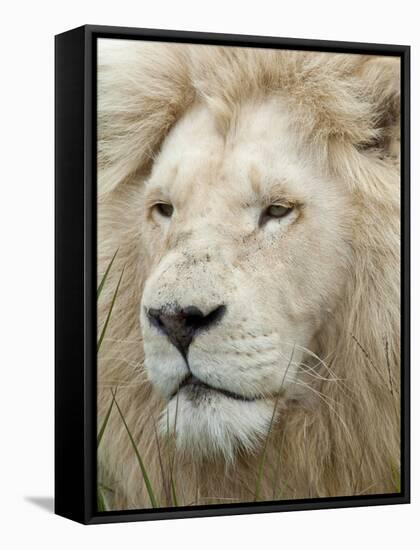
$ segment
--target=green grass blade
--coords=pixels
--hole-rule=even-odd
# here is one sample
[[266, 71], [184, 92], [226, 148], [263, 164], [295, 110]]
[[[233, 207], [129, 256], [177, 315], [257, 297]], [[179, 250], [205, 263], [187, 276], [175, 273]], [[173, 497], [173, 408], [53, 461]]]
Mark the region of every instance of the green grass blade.
[[392, 462], [391, 465], [391, 469], [392, 481], [396, 490], [396, 492], [400, 493], [401, 491], [401, 482], [400, 469], [396, 464]]
[[98, 485], [97, 490], [97, 511], [100, 512], [106, 512], [107, 510], [104, 497], [102, 491], [100, 487]]
[[151, 503], [153, 508], [158, 507], [157, 501], [154, 494], [151, 483], [142, 459], [139, 452], [136, 444], [127, 424], [123, 414], [114, 395], [115, 405], [120, 415], [134, 450], [138, 463], [140, 467], [149, 497]]
[[[283, 431], [282, 438], [279, 450], [277, 454], [277, 458], [274, 477], [273, 484], [273, 490], [272, 499], [276, 501], [276, 494], [278, 490], [278, 483], [279, 477], [281, 456], [283, 449], [285, 437], [285, 430], [283, 427]], [[281, 490], [280, 493], [278, 494], [281, 494]]]
[[114, 293], [110, 307], [108, 312], [107, 317], [103, 326], [100, 337], [97, 344], [97, 352], [99, 352], [100, 348], [106, 332], [117, 295], [119, 290], [120, 285], [124, 272], [125, 266], [122, 271], [115, 290]]
[[254, 501], [258, 501], [261, 486], [264, 469], [265, 464], [266, 454], [268, 443], [275, 417], [278, 403], [280, 394], [278, 394], [275, 401], [271, 418], [267, 434], [265, 440], [263, 449], [259, 465], [257, 478], [254, 496]]
[[176, 456], [176, 431], [178, 415], [179, 405], [179, 390], [177, 393], [176, 401], [175, 414], [173, 434], [173, 454], [171, 463], [170, 468], [170, 478], [171, 492], [174, 506], [178, 506], [178, 501], [175, 483], [174, 476], [174, 468]]
[[109, 273], [113, 263], [117, 255], [118, 251], [118, 249], [117, 249], [106, 270], [97, 289], [97, 299], [98, 299], [101, 293]]
[[113, 493], [115, 492], [114, 489], [111, 488], [101, 483], [100, 482], [99, 487], [102, 490], [104, 490], [108, 492]]
[[177, 498], [177, 496], [175, 484], [173, 477], [171, 477], [171, 491], [173, 503], [174, 506], [177, 507], [179, 506]]
[[162, 484], [165, 492], [166, 500], [168, 507], [170, 504], [170, 495], [169, 486], [166, 479], [162, 456], [160, 443], [155, 421], [153, 418], [153, 423], [156, 445], [157, 447], [159, 464], [161, 472], [162, 480]]
[[112, 398], [111, 403], [108, 409], [105, 417], [97, 437], [97, 449], [98, 449], [103, 436], [110, 416], [114, 405], [116, 392], [114, 394], [111, 390], [112, 396]]
[[261, 486], [265, 463], [267, 450], [268, 442], [274, 422], [278, 405], [279, 399], [282, 393], [283, 386], [294, 355], [295, 346], [293, 346], [292, 353], [288, 364], [284, 374], [280, 388], [276, 397], [270, 422], [267, 434], [265, 440], [260, 462], [259, 465], [257, 478], [254, 496], [254, 501], [258, 501]]

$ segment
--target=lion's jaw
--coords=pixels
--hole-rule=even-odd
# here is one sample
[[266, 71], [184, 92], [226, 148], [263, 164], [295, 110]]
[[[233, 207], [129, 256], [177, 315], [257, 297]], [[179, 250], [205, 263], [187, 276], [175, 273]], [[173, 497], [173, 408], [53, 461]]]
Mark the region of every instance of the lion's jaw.
[[[338, 301], [350, 254], [348, 245], [351, 210], [343, 189], [326, 174], [325, 168], [317, 165], [314, 154], [300, 143], [289, 121], [286, 107], [277, 99], [258, 104], [254, 102], [243, 106], [230, 130], [222, 135], [212, 114], [205, 106], [195, 106], [174, 127], [164, 142], [144, 191], [144, 235], [149, 275], [145, 285], [140, 311], [145, 353], [145, 367], [150, 381], [169, 401], [161, 419], [162, 432], [175, 429], [179, 448], [204, 457], [220, 454], [231, 460], [238, 449], [252, 450], [265, 435], [270, 424], [277, 395], [294, 396], [301, 387], [299, 372], [307, 349], [323, 321]], [[219, 307], [224, 307], [224, 314], [217, 322], [195, 333], [187, 350], [181, 353], [164, 332], [151, 321], [149, 311], [178, 311], [193, 306], [207, 315]], [[286, 203], [294, 206], [286, 216], [261, 222], [262, 214], [269, 204]], [[160, 202], [174, 205], [172, 217], [161, 216], [153, 205]], [[191, 374], [204, 385], [185, 384]]]

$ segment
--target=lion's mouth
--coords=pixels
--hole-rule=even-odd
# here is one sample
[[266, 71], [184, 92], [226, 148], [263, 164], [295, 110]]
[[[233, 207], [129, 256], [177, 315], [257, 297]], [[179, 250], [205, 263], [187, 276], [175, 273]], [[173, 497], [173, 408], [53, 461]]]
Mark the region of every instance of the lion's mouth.
[[195, 389], [199, 389], [217, 392], [227, 397], [238, 400], [250, 402], [257, 399], [254, 397], [247, 397], [243, 395], [237, 394], [228, 390], [221, 388], [217, 388], [210, 385], [204, 382], [200, 379], [191, 373], [184, 379], [176, 391], [172, 394], [171, 399], [184, 387], [190, 387]]

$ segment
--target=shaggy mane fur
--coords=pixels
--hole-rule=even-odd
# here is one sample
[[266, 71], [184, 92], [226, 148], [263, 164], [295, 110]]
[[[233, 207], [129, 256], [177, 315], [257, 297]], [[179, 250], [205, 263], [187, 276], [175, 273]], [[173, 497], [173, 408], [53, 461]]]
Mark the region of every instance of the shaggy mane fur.
[[[173, 444], [159, 439], [154, 428], [163, 405], [145, 377], [138, 313], [144, 274], [142, 270], [142, 233], [136, 218], [141, 204], [141, 181], [147, 176], [153, 159], [168, 131], [194, 101], [206, 102], [214, 113], [221, 133], [233, 125], [242, 101], [279, 94], [287, 100], [302, 141], [316, 146], [326, 170], [345, 184], [356, 205], [352, 243], [354, 261], [340, 305], [316, 337], [310, 350], [322, 359], [319, 376], [311, 384], [318, 397], [309, 403], [290, 402], [280, 409], [266, 446], [264, 472], [257, 498], [263, 500], [387, 493], [396, 491], [399, 481], [400, 448], [399, 391], [400, 288], [399, 103], [399, 64], [395, 59], [349, 55], [130, 42], [108, 45], [102, 40], [99, 48], [98, 113], [98, 218], [99, 280], [117, 249], [118, 253], [99, 301], [99, 328], [103, 323], [123, 266], [123, 279], [98, 360], [98, 427], [102, 423], [111, 402], [111, 389], [117, 388], [117, 402], [136, 443], [161, 507], [175, 504], [169, 487], [173, 478], [180, 505], [254, 500], [261, 452], [239, 457], [232, 468], [222, 463], [193, 463], [173, 452]], [[99, 450], [99, 482], [113, 490], [105, 493], [109, 509], [145, 508], [151, 505], [133, 447], [117, 408], [113, 408]]]

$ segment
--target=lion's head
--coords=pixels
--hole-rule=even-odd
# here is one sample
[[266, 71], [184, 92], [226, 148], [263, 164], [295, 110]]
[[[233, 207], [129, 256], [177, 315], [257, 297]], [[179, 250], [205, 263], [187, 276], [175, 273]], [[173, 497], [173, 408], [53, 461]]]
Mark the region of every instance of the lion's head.
[[249, 446], [268, 429], [273, 407], [273, 399], [282, 389], [289, 398], [299, 389], [298, 370], [317, 332], [338, 304], [351, 258], [350, 222], [354, 207], [341, 182], [327, 175], [309, 146], [302, 148], [288, 112], [288, 102], [280, 97], [245, 103], [226, 133], [219, 130], [215, 115], [207, 105], [193, 105], [174, 127], [164, 141], [145, 185], [142, 224], [147, 260], [143, 268], [147, 274], [140, 311], [145, 353], [145, 367], [152, 383], [168, 399], [172, 419], [178, 403], [177, 433], [179, 442], [187, 449], [197, 447], [204, 451], [221, 450], [231, 456], [235, 444]]
[[[126, 269], [108, 350], [99, 365], [103, 385], [132, 385], [125, 402], [131, 421], [145, 427], [144, 413], [136, 422], [136, 412], [149, 401], [162, 431], [175, 430], [178, 449], [196, 460], [234, 460], [238, 452], [254, 453], [278, 416], [289, 417], [291, 427], [311, 411], [312, 450], [323, 461], [322, 440], [333, 453], [366, 446], [360, 438], [373, 428], [384, 435], [376, 407], [381, 408], [393, 433], [385, 443], [387, 460], [396, 460], [398, 421], [392, 404], [398, 383], [398, 123], [399, 64], [388, 59], [346, 55], [189, 46], [114, 43], [100, 48], [99, 99], [99, 245], [104, 269], [118, 247], [117, 265]], [[367, 461], [370, 474], [380, 446], [377, 435]], [[330, 488], [320, 490], [333, 492], [338, 480], [331, 474]], [[294, 431], [296, 440], [302, 445], [302, 426]], [[118, 339], [118, 363], [110, 352]], [[357, 475], [350, 466], [347, 478]], [[370, 364], [384, 373], [382, 379]], [[295, 451], [297, 464], [303, 458]]]

